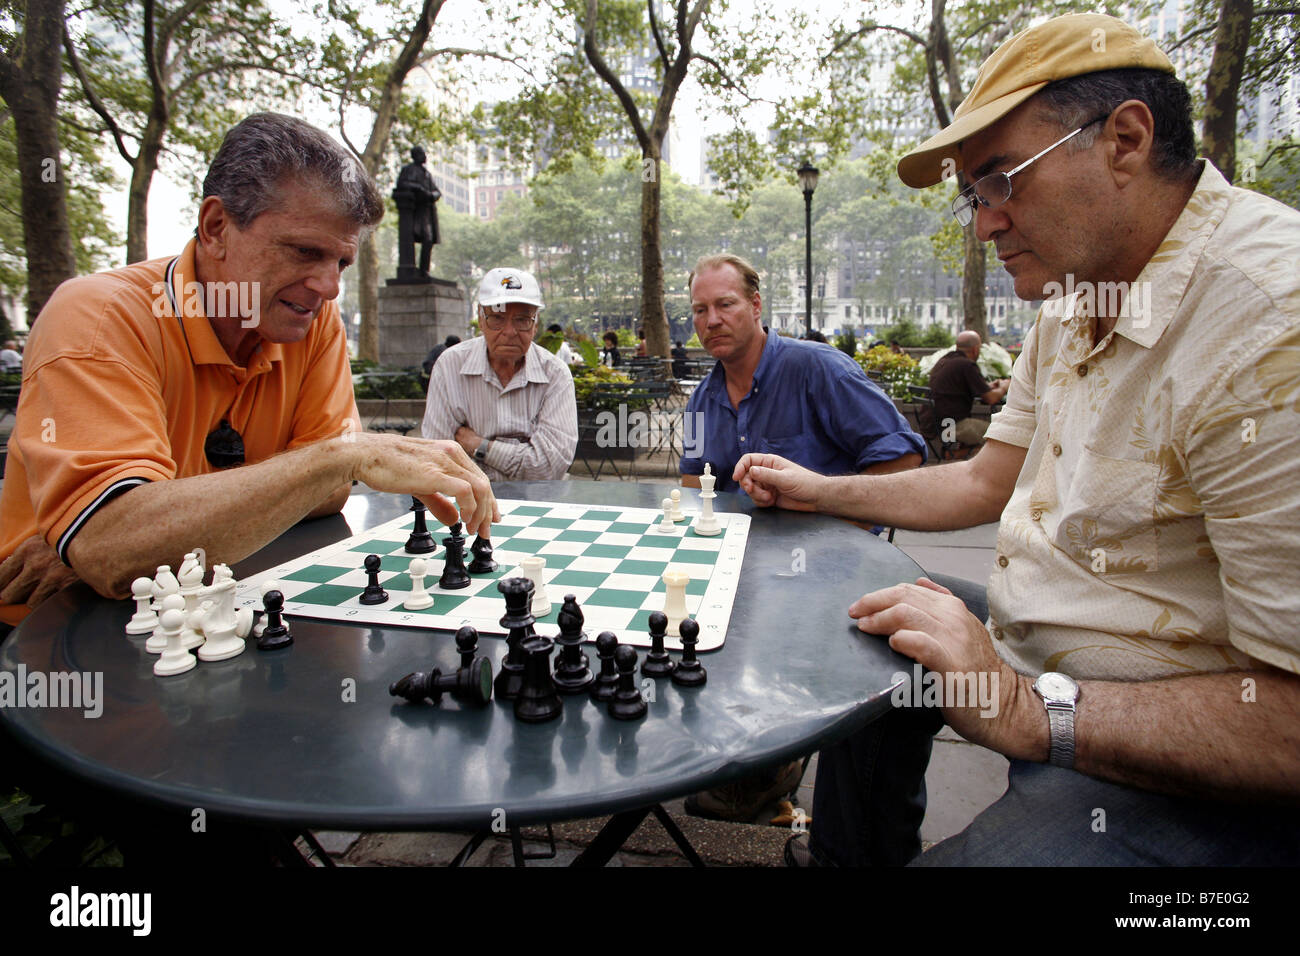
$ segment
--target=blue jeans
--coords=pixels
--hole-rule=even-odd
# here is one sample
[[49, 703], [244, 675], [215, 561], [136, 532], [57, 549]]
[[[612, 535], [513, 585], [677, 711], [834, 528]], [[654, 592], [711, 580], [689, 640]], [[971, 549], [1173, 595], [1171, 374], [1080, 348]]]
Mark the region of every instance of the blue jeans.
[[[945, 722], [938, 708], [897, 708], [847, 738], [820, 751], [814, 789], [810, 850], [820, 862], [843, 866], [903, 866], [920, 853], [919, 830], [926, 806], [925, 775], [931, 752], [932, 739]], [[975, 616], [986, 621], [988, 613], [984, 589], [974, 583], [933, 573], [928, 576], [960, 597]]]
[[931, 848], [911, 865], [920, 866], [1236, 866], [1295, 866], [1300, 864], [1300, 827], [1294, 808], [1248, 807], [1167, 796], [1111, 783], [1053, 765], [1011, 761], [1007, 792], [960, 833]]

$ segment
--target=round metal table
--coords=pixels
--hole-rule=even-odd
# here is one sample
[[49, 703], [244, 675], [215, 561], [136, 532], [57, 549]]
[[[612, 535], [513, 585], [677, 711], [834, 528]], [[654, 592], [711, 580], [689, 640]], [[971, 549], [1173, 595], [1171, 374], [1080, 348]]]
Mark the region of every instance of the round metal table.
[[[295, 643], [282, 651], [245, 653], [168, 679], [153, 676], [154, 657], [123, 632], [135, 603], [103, 600], [82, 584], [65, 590], [32, 614], [0, 648], [0, 668], [9, 672], [102, 672], [102, 714], [96, 718], [67, 707], [0, 708], [0, 715], [18, 740], [63, 771], [127, 795], [185, 810], [195, 807], [264, 825], [365, 830], [487, 828], [502, 815], [514, 825], [617, 813], [711, 787], [772, 763], [811, 752], [885, 712], [897, 672], [910, 672], [911, 662], [889, 650], [883, 639], [857, 632], [845, 609], [864, 592], [919, 577], [921, 568], [887, 542], [839, 519], [755, 507], [747, 497], [721, 493], [715, 503], [720, 512], [743, 510], [753, 517], [739, 588], [724, 647], [700, 656], [709, 673], [705, 687], [685, 689], [659, 679], [645, 720], [616, 721], [585, 695], [565, 698], [562, 718], [538, 726], [517, 722], [509, 700], [472, 711], [445, 697], [441, 707], [412, 705], [389, 696], [388, 683], [413, 670], [454, 669], [458, 659], [450, 632], [346, 625], [299, 618], [291, 621]], [[354, 493], [344, 514], [299, 525], [233, 569], [241, 578], [395, 517], [409, 508], [408, 497]], [[499, 497], [655, 508], [673, 484], [537, 482], [497, 484]], [[498, 668], [505, 639], [483, 636], [478, 647]]]

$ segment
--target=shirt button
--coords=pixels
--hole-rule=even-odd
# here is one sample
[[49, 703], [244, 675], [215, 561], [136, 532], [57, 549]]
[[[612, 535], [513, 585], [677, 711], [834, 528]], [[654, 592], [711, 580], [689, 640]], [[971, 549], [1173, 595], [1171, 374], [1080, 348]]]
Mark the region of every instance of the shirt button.
[[746, 440], [745, 436], [740, 436], [739, 441], [743, 444]]
[[1034, 509], [1031, 513], [1031, 519], [1038, 522], [1041, 518], [1042, 514], [1041, 510]]
[[1052, 446], [1053, 455], [1059, 457], [1062, 453], [1062, 449], [1059, 443], [1054, 443]]
[[1003, 568], [1007, 567], [1009, 563], [1008, 558], [1004, 555], [999, 555], [997, 559], [998, 565]]
[[1081, 377], [1085, 377], [1088, 373], [1088, 366], [1085, 364], [1080, 364], [1077, 369], [1077, 374]]

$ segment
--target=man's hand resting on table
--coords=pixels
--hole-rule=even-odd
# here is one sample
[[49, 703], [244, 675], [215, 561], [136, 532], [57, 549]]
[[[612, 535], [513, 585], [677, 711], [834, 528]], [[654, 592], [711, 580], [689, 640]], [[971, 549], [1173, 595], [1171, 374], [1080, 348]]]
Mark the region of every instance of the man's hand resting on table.
[[25, 604], [34, 608], [61, 589], [79, 580], [78, 575], [61, 561], [53, 548], [40, 535], [33, 535], [21, 543], [0, 566], [0, 604]]
[[769, 454], [745, 454], [737, 464], [732, 476], [756, 504], [762, 507], [776, 506], [792, 510], [809, 511], [818, 510], [818, 496], [826, 481], [824, 477], [778, 456]]
[[[890, 647], [939, 675], [945, 688], [953, 686], [946, 674], [975, 675], [975, 685], [962, 681], [968, 692], [963, 708], [954, 706], [955, 701], [944, 699], [942, 708], [946, 723], [968, 740], [1012, 757], [1030, 761], [1046, 760], [1050, 738], [1045, 710], [1032, 689], [1032, 684], [999, 659], [987, 629], [950, 590], [924, 577], [913, 584], [901, 584], [867, 594], [850, 606], [849, 615], [865, 633], [888, 635]], [[996, 696], [994, 701], [973, 700], [968, 691], [978, 691], [981, 673], [991, 675], [983, 680]]]

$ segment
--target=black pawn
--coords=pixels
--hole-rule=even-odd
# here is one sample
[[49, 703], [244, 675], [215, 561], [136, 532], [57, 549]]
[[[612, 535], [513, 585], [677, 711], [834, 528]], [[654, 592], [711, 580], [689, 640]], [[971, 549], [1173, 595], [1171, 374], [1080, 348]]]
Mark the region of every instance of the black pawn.
[[653, 643], [641, 668], [641, 674], [657, 678], [670, 676], [675, 670], [677, 666], [666, 651], [664, 643], [667, 629], [667, 615], [661, 611], [653, 611], [649, 616], [649, 632]]
[[456, 590], [468, 587], [471, 582], [464, 563], [464, 551], [465, 537], [460, 533], [462, 524], [458, 522], [452, 526], [451, 535], [441, 541], [446, 549], [446, 561], [439, 582], [440, 587], [445, 590]]
[[478, 631], [471, 625], [464, 625], [456, 632], [455, 643], [460, 656], [461, 668], [470, 666], [477, 655]]
[[379, 585], [378, 576], [382, 563], [379, 555], [371, 554], [364, 559], [364, 568], [368, 575], [368, 582], [360, 598], [360, 603], [367, 605], [373, 605], [385, 603], [389, 600], [389, 594]]
[[618, 686], [618, 679], [615, 660], [615, 653], [619, 646], [617, 638], [612, 632], [607, 631], [599, 634], [596, 643], [597, 654], [602, 669], [589, 690], [594, 700], [607, 701], [613, 698]]
[[584, 638], [582, 630], [584, 618], [574, 595], [565, 595], [563, 605], [556, 618], [561, 631], [556, 641], [560, 646], [560, 654], [555, 667], [554, 683], [561, 694], [574, 694], [583, 692], [589, 689], [595, 678], [589, 666], [589, 658], [580, 648]]
[[490, 539], [477, 535], [471, 547], [471, 551], [474, 556], [468, 569], [471, 574], [479, 574], [488, 573], [497, 570], [498, 566], [493, 557], [493, 548]]
[[257, 643], [259, 650], [270, 650], [288, 646], [294, 642], [289, 628], [282, 618], [282, 612], [284, 600], [282, 592], [270, 589], [262, 598], [266, 614], [267, 624]]
[[495, 682], [495, 693], [499, 700], [511, 699], [517, 696], [522, 685], [526, 660], [526, 655], [521, 646], [522, 641], [532, 636], [532, 625], [536, 621], [530, 610], [533, 590], [533, 584], [529, 579], [520, 577], [500, 579], [497, 583], [497, 590], [505, 596], [506, 613], [500, 620], [500, 625], [508, 630], [507, 645], [508, 651], [500, 666]]
[[552, 679], [550, 669], [550, 658], [553, 648], [552, 639], [542, 636], [533, 636], [524, 641], [521, 646], [527, 656], [523, 683], [514, 701], [514, 711], [516, 719], [532, 723], [549, 721], [561, 715], [563, 705]]
[[648, 705], [635, 685], [635, 673], [637, 665], [637, 656], [635, 648], [630, 645], [621, 645], [614, 654], [618, 675], [618, 683], [616, 693], [608, 702], [608, 710], [611, 716], [624, 720], [642, 719], [648, 711]]
[[413, 497], [413, 505], [411, 510], [415, 513], [414, 526], [412, 532], [405, 545], [405, 552], [415, 554], [423, 554], [432, 552], [437, 548], [432, 535], [428, 530], [426, 522], [426, 507], [422, 501]]
[[698, 642], [699, 625], [695, 620], [688, 618], [681, 622], [679, 630], [683, 647], [683, 656], [671, 676], [673, 683], [683, 686], [700, 686], [707, 682], [707, 672], [695, 657], [695, 646]]

